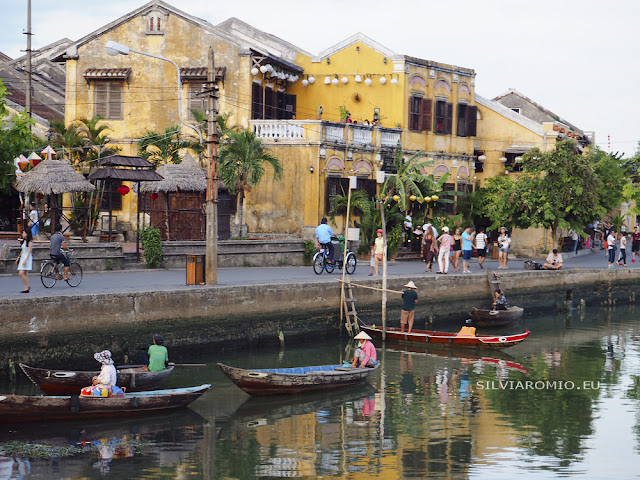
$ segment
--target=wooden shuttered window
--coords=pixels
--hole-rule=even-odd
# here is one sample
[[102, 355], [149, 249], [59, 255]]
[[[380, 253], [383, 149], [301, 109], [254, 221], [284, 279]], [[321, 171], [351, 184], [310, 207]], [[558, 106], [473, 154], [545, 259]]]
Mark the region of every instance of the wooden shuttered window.
[[440, 134], [452, 134], [453, 109], [453, 104], [442, 100], [436, 100], [435, 105], [435, 115], [434, 132]]
[[422, 98], [422, 130], [427, 131], [431, 131], [432, 127], [432, 118], [433, 100], [429, 98]]
[[94, 84], [94, 115], [102, 115], [105, 119], [118, 120], [124, 119], [124, 83], [111, 81], [96, 81]]
[[477, 106], [468, 106], [466, 110], [466, 136], [477, 136]]
[[188, 110], [187, 114], [188, 120], [192, 121], [196, 120], [195, 119], [192, 112], [194, 110], [198, 110], [206, 112], [206, 99], [207, 99], [206, 95], [200, 94], [203, 90], [203, 83], [199, 82], [188, 82]]
[[263, 87], [258, 83], [253, 83], [252, 88], [252, 109], [251, 113], [252, 115], [251, 119], [263, 119]]
[[348, 194], [349, 188], [349, 178], [335, 177], [327, 177], [326, 204], [325, 206], [327, 215], [331, 210], [331, 202], [332, 198], [338, 195], [344, 195]]
[[414, 96], [410, 97], [409, 114], [410, 115], [409, 120], [410, 130], [417, 131], [430, 131], [432, 127], [432, 113], [433, 103], [432, 99], [425, 98]]
[[457, 109], [457, 127], [456, 132], [457, 136], [463, 137], [476, 136], [477, 112], [477, 107], [468, 105], [463, 103], [459, 103]]
[[453, 104], [451, 103], [446, 103], [445, 116], [445, 132], [443, 133], [450, 134], [453, 132], [452, 124], [453, 126]]

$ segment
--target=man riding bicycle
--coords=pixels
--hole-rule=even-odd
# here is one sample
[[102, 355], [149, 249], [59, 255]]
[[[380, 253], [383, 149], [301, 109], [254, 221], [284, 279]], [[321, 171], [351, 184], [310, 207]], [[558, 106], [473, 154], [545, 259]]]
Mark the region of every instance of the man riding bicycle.
[[327, 252], [327, 256], [329, 263], [333, 263], [333, 255], [334, 251], [333, 246], [331, 242], [331, 237], [335, 236], [334, 232], [328, 224], [327, 226], [327, 218], [325, 217], [321, 219], [321, 224], [316, 228], [315, 233], [318, 242], [321, 246], [325, 248]]
[[74, 251], [65, 245], [65, 239], [62, 233], [62, 225], [58, 223], [54, 228], [54, 233], [50, 240], [50, 258], [54, 260], [58, 263], [62, 263], [64, 266], [64, 281], [68, 280], [69, 274], [70, 261], [62, 252], [61, 248], [65, 250]]

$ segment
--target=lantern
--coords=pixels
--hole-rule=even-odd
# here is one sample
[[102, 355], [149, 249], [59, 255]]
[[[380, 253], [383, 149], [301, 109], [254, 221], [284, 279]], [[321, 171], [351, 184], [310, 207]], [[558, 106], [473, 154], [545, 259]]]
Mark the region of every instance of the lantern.
[[393, 200], [397, 202], [399, 201], [401, 197], [398, 195], [394, 195], [393, 198]]
[[42, 200], [44, 197], [45, 196], [41, 193], [37, 193], [36, 196], [36, 197], [38, 200]]
[[427, 203], [431, 202], [431, 197], [428, 196], [424, 198]]
[[418, 198], [414, 195], [410, 195], [409, 199], [412, 201], [414, 201]]
[[123, 196], [130, 192], [130, 188], [127, 186], [123, 185], [119, 187], [118, 187], [117, 191]]
[[431, 199], [435, 202], [440, 198], [436, 195], [432, 195]]
[[157, 199], [159, 195], [158, 194], [154, 192], [155, 193], [151, 193], [150, 197], [152, 200], [156, 200]]

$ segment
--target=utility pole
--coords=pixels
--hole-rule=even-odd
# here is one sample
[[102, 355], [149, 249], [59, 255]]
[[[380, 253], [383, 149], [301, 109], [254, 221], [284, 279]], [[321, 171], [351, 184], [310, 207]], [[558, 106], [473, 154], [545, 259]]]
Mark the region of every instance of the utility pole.
[[206, 207], [206, 246], [205, 269], [205, 281], [207, 285], [214, 285], [218, 284], [217, 273], [218, 208], [218, 174], [217, 151], [219, 137], [217, 128], [218, 98], [215, 76], [214, 54], [213, 47], [210, 46], [208, 56], [207, 89], [206, 87], [208, 112], [207, 119], [207, 138], [206, 142], [207, 176]]
[[[32, 100], [32, 67], [31, 62], [32, 58], [31, 39], [32, 34], [31, 31], [31, 0], [28, 0], [27, 30], [25, 33], [27, 36], [26, 65], [27, 85], [25, 107], [30, 120], [32, 117], [32, 110], [31, 106]], [[32, 127], [31, 123], [29, 123], [29, 130], [31, 133]]]

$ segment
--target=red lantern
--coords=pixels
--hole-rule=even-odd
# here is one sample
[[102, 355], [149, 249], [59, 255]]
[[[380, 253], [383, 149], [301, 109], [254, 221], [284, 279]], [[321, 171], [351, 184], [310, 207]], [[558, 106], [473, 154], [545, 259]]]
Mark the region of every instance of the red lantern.
[[45, 196], [41, 193], [37, 193], [36, 196], [36, 197], [38, 200], [42, 200], [44, 197]]
[[159, 195], [156, 193], [151, 193], [150, 197], [152, 200], [156, 200], [157, 199]]
[[123, 196], [127, 194], [130, 190], [128, 186], [123, 185], [119, 187], [118, 187], [117, 191]]

